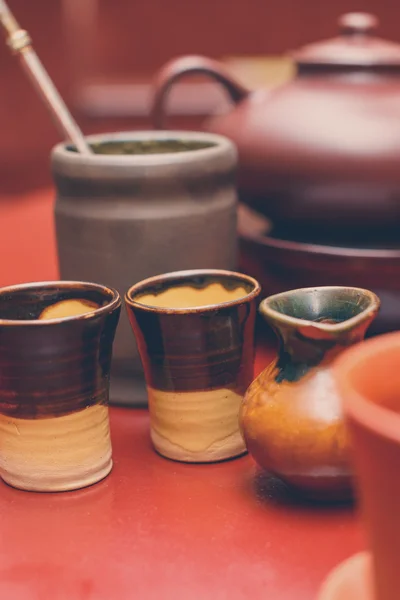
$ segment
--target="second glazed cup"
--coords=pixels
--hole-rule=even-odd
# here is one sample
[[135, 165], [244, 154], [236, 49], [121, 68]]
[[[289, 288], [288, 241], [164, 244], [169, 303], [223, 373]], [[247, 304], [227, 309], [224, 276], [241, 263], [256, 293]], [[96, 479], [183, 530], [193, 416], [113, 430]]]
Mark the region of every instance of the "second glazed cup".
[[256, 299], [260, 291], [259, 283], [252, 278], [238, 273], [220, 270], [194, 270], [165, 274], [142, 281], [129, 289], [125, 298], [129, 317], [137, 342], [145, 373], [149, 403], [152, 442], [157, 451], [168, 458], [190, 462], [211, 462], [242, 455], [246, 450], [239, 428], [238, 419], [240, 405], [244, 394], [253, 377], [254, 325], [256, 310]]

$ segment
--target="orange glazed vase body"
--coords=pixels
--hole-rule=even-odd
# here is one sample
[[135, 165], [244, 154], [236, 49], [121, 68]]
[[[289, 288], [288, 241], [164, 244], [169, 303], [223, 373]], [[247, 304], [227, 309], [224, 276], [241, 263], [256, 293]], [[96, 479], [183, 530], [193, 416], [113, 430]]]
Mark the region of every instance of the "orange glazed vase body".
[[364, 289], [341, 287], [322, 287], [295, 290], [271, 296], [261, 303], [259, 310], [277, 334], [280, 344], [277, 358], [256, 378], [247, 391], [241, 410], [240, 419], [242, 433], [249, 451], [259, 465], [306, 495], [327, 500], [340, 500], [351, 496], [352, 478], [348, 454], [348, 441], [344, 425], [340, 399], [331, 372], [331, 363], [347, 346], [362, 341], [369, 325], [376, 315], [379, 308], [379, 300], [375, 294]]

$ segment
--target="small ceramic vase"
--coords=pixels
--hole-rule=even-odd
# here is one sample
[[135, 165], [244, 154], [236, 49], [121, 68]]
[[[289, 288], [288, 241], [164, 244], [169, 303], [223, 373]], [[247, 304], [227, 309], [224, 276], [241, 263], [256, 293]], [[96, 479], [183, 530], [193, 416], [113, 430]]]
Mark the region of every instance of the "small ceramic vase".
[[342, 400], [351, 443], [352, 457], [354, 461], [356, 488], [360, 503], [361, 514], [365, 525], [370, 552], [352, 557], [333, 571], [322, 587], [319, 600], [398, 600], [400, 593], [400, 514], [399, 510], [400, 490], [400, 333], [396, 332], [377, 337], [347, 351], [333, 365], [333, 373]]
[[238, 415], [243, 396], [253, 377], [254, 325], [256, 310], [256, 299], [260, 291], [259, 283], [250, 277], [234, 272], [215, 270], [199, 270], [172, 273], [148, 279], [134, 286], [127, 292], [126, 301], [129, 318], [135, 334], [145, 373], [149, 402], [151, 437], [155, 449], [165, 457], [185, 462], [212, 462], [230, 458], [243, 454], [246, 450], [239, 428]]
[[307, 496], [329, 500], [344, 499], [351, 495], [351, 471], [349, 463], [348, 441], [344, 425], [340, 399], [332, 377], [331, 366], [333, 359], [350, 345], [362, 340], [379, 307], [379, 298], [374, 294], [364, 289], [340, 287], [322, 287], [295, 290], [271, 296], [261, 303], [260, 312], [273, 328], [279, 338], [279, 350], [277, 358], [258, 376], [247, 391], [241, 410], [240, 421], [247, 448], [259, 465], [277, 476]]
[[36, 491], [63, 491], [81, 488], [97, 482], [105, 477], [112, 469], [112, 459], [108, 407], [110, 367], [113, 341], [120, 313], [121, 301], [117, 291], [100, 285], [76, 282], [52, 282], [20, 285], [0, 289], [0, 477], [9, 484], [20, 489]]

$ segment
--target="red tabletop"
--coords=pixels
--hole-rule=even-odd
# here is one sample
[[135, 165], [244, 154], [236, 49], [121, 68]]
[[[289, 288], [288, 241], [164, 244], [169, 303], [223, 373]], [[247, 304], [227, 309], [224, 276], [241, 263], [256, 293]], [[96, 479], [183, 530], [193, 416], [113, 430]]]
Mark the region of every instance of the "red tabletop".
[[[214, 465], [190, 465], [171, 462], [155, 454], [149, 443], [147, 410], [111, 408], [114, 469], [106, 480], [90, 488], [74, 492], [55, 494], [39, 494], [17, 491], [0, 482], [0, 600], [13, 600], [289, 600], [313, 600], [323, 578], [333, 565], [363, 547], [358, 521], [350, 507], [320, 507], [296, 503], [288, 497], [276, 482], [259, 473], [250, 456]], [[0, 199], [0, 284], [57, 278], [50, 196], [49, 192], [12, 200]], [[271, 350], [262, 349], [257, 355], [257, 371], [268, 361]]]

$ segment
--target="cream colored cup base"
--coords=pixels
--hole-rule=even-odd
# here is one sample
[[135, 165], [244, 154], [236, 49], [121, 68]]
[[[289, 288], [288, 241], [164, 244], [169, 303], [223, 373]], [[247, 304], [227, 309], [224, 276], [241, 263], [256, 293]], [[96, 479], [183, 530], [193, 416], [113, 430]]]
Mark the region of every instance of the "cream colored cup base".
[[242, 396], [227, 388], [203, 391], [187, 392], [169, 392], [148, 388], [148, 392], [152, 441], [157, 452], [166, 457], [175, 460], [185, 462], [215, 462], [240, 456], [247, 452], [245, 444], [240, 432], [238, 419]]
[[65, 416], [33, 420], [14, 418], [0, 415], [0, 476], [5, 482], [14, 487], [29, 491], [46, 492], [67, 491], [81, 488], [94, 484], [107, 476], [112, 468], [112, 456], [109, 426], [108, 407], [96, 405]]

